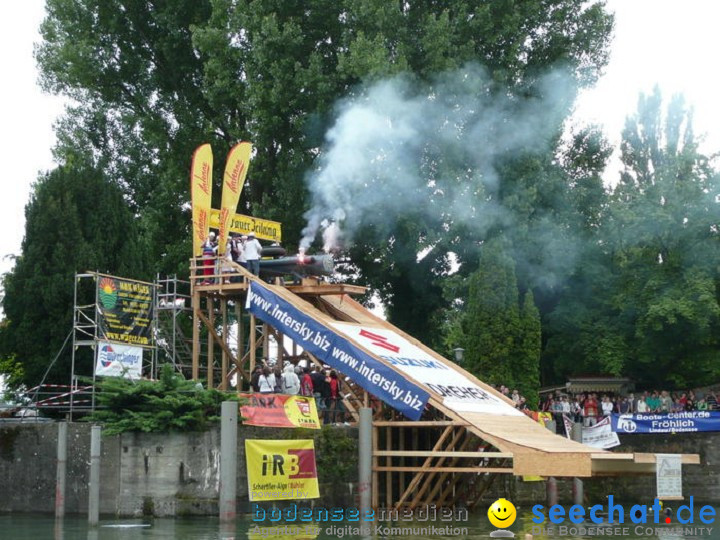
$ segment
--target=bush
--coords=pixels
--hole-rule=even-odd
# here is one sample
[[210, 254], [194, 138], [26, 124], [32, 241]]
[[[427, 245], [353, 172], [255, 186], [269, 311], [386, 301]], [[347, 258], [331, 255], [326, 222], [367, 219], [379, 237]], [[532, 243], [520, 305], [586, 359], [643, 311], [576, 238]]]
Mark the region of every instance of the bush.
[[174, 372], [173, 367], [166, 363], [162, 369], [159, 381], [140, 380], [136, 381], [115, 377], [108, 377], [99, 384], [96, 399], [99, 408], [85, 420], [103, 423], [105, 435], [112, 435], [130, 431], [145, 432], [196, 431], [206, 430], [210, 424], [219, 420], [220, 406], [221, 402], [229, 400], [237, 400], [236, 396], [213, 389], [209, 390], [202, 387], [198, 382], [185, 380], [182, 375]]

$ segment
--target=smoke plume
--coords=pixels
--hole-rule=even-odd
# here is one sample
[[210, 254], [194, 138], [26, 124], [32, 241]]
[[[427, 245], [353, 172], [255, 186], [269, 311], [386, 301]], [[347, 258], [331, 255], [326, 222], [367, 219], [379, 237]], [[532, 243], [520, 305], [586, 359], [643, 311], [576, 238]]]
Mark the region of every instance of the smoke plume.
[[390, 236], [400, 213], [414, 210], [434, 223], [460, 224], [481, 231], [510, 219], [506, 211], [497, 202], [498, 178], [497, 159], [519, 152], [532, 152], [548, 148], [572, 101], [574, 87], [571, 77], [555, 71], [538, 81], [525, 98], [498, 89], [481, 67], [467, 66], [462, 69], [444, 74], [431, 83], [421, 86], [399, 77], [377, 83], [338, 105], [336, 122], [329, 131], [316, 168], [307, 177], [312, 206], [306, 213], [307, 224], [302, 233], [301, 250], [307, 249], [322, 232], [326, 251], [333, 249], [342, 241], [349, 245], [361, 227], [371, 225]]

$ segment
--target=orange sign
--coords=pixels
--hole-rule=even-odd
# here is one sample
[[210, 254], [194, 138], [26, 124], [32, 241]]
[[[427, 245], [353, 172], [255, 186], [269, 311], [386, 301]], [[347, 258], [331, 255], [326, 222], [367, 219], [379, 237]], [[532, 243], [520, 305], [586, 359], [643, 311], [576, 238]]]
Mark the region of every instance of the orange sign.
[[252, 394], [240, 394], [240, 397], [246, 399], [248, 404], [240, 407], [241, 415], [244, 419], [243, 424], [256, 426], [293, 428], [298, 427], [313, 429], [322, 429], [318, 417], [315, 398], [295, 395], [254, 393]]

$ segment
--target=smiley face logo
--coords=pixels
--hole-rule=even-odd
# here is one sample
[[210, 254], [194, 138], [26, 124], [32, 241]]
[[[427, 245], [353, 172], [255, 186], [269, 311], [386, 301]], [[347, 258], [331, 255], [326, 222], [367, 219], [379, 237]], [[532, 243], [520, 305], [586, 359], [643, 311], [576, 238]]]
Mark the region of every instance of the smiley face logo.
[[488, 519], [493, 526], [500, 528], [506, 528], [512, 525], [516, 518], [516, 508], [511, 502], [503, 498], [500, 498], [491, 505], [488, 510]]

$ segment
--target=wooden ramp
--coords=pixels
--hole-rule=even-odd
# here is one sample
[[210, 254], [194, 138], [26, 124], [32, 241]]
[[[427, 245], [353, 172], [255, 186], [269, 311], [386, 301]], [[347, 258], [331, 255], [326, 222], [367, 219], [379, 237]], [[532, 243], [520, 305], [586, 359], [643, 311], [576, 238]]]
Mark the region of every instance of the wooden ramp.
[[[431, 403], [448, 417], [461, 423], [470, 431], [491, 444], [502, 452], [511, 453], [513, 457], [513, 474], [521, 475], [588, 477], [596, 475], [639, 473], [654, 473], [654, 468], [647, 465], [655, 459], [647, 459], [654, 454], [638, 454], [609, 452], [596, 449], [555, 434], [525, 415], [515, 416], [459, 411], [446, 407], [438, 397], [431, 394]], [[417, 340], [376, 316], [350, 297], [346, 296], [323, 297], [323, 301], [346, 316], [345, 320], [376, 328], [386, 328], [403, 337], [431, 356], [442, 360], [490, 393], [514, 406], [513, 402], [452, 362], [444, 358]], [[699, 454], [683, 455], [683, 464], [699, 464]]]
[[[239, 336], [237, 350], [244, 351], [243, 339], [248, 344], [247, 353], [236, 359], [227, 345], [227, 323], [224, 317], [228, 300], [233, 300], [238, 320], [242, 320], [241, 309], [252, 287], [263, 288], [289, 305], [307, 321], [321, 326], [381, 364], [399, 381], [405, 381], [425, 390], [430, 396], [420, 419], [410, 420], [389, 407], [353, 380], [353, 374], [327, 358], [321, 358], [295, 348], [278, 347], [277, 361], [307, 359], [318, 364], [328, 363], [347, 377], [345, 408], [356, 419], [359, 406], [370, 406], [374, 409], [373, 506], [453, 505], [460, 502], [471, 508], [499, 474], [551, 477], [584, 477], [627, 474], [654, 474], [656, 455], [601, 451], [552, 433], [534, 420], [516, 410], [513, 402], [473, 375], [372, 313], [349, 296], [364, 292], [362, 288], [307, 280], [300, 284], [266, 283], [236, 266], [237, 283], [217, 278], [220, 283], [199, 285], [201, 276], [194, 276], [193, 305], [195, 319], [206, 326], [209, 355], [207, 370], [209, 386], [220, 372], [220, 386], [225, 388], [232, 372], [241, 376], [238, 392], [245, 386], [256, 361], [256, 355], [269, 360], [268, 340], [271, 335], [279, 344], [288, 342], [283, 329], [263, 321], [262, 314], [250, 314], [250, 336]], [[193, 377], [199, 374], [200, 325], [196, 323], [194, 329]], [[213, 367], [213, 349], [216, 344], [222, 349], [222, 367]], [[683, 464], [699, 464], [699, 455], [683, 455]], [[219, 336], [214, 317], [223, 312], [223, 330]]]

